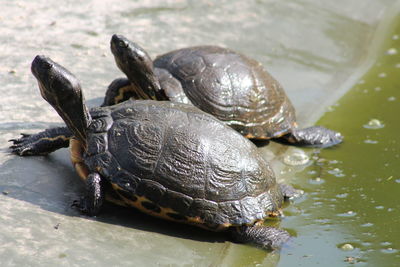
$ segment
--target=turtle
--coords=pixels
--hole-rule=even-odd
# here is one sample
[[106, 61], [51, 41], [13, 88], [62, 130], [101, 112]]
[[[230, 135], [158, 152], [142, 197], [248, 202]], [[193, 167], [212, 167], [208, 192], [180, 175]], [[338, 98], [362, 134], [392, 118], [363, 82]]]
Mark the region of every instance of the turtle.
[[[256, 61], [229, 49], [215, 46], [201, 46], [179, 49], [157, 57], [153, 62], [145, 50], [140, 46], [121, 35], [114, 34], [111, 39], [110, 44], [117, 66], [124, 72], [127, 78], [117, 78], [108, 86], [102, 106], [110, 106], [124, 101], [131, 98], [136, 99], [168, 100], [173, 102], [191, 104], [216, 117], [246, 137], [254, 141], [261, 140], [258, 145], [268, 144], [270, 140], [288, 145], [323, 148], [342, 143], [343, 136], [339, 133], [321, 126], [314, 126], [298, 130], [296, 121], [295, 110], [280, 84]], [[16, 148], [18, 154], [25, 155], [48, 154], [53, 147], [68, 147], [73, 134], [67, 127], [60, 127], [33, 135], [24, 134], [24, 140], [27, 146], [22, 145]], [[47, 131], [58, 132], [57, 136], [53, 136], [50, 141], [47, 137]], [[56, 141], [59, 146], [52, 146]]]
[[216, 46], [197, 46], [178, 49], [159, 56], [153, 61], [145, 50], [139, 45], [120, 35], [114, 34], [111, 39], [111, 49], [118, 67], [128, 78], [115, 79], [109, 86], [102, 106], [116, 104], [132, 97], [138, 99], [168, 100], [181, 103], [190, 103], [219, 119], [246, 137], [255, 140], [272, 140], [280, 143], [297, 146], [325, 148], [341, 143], [343, 138], [341, 134], [321, 126], [314, 126], [303, 129], [297, 127], [295, 111], [293, 106], [280, 83], [267, 72], [260, 63], [232, 50]]
[[[168, 101], [138, 100], [129, 99], [116, 105], [88, 109], [84, 102], [84, 98], [80, 84], [76, 77], [64, 67], [45, 56], [37, 55], [32, 63], [31, 69], [38, 82], [42, 97], [54, 108], [64, 121], [72, 135], [69, 139], [71, 160], [79, 176], [85, 184], [86, 193], [80, 200], [73, 203], [84, 213], [90, 215], [99, 214], [105, 200], [121, 205], [132, 207], [150, 215], [175, 222], [191, 224], [212, 231], [223, 231], [230, 234], [233, 241], [252, 244], [263, 249], [276, 249], [292, 238], [286, 230], [263, 225], [264, 220], [271, 216], [279, 216], [284, 199], [295, 195], [299, 192], [290, 186], [277, 183], [274, 173], [267, 161], [259, 154], [258, 149], [253, 143], [213, 116], [202, 111], [192, 105]], [[57, 141], [63, 132], [62, 128], [52, 128], [40, 133], [41, 138], [50, 141], [40, 149], [34, 149], [37, 144], [25, 135], [18, 139], [14, 139], [11, 148], [14, 153], [20, 154], [19, 146], [24, 146], [34, 154], [42, 154], [49, 153], [64, 146], [64, 142]]]

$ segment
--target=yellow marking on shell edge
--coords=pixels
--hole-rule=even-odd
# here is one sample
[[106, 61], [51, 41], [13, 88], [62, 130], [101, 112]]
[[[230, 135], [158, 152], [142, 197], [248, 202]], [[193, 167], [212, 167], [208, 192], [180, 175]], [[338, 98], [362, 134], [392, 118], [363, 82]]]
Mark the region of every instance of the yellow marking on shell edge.
[[252, 134], [248, 133], [249, 134], [244, 135], [244, 137], [250, 139], [251, 139], [256, 137]]
[[[117, 200], [113, 198], [107, 198], [107, 200], [121, 206], [128, 206], [133, 207], [143, 212], [152, 216], [164, 219], [170, 221], [192, 225], [208, 230], [216, 232], [224, 231], [228, 228], [241, 225], [234, 225], [228, 222], [220, 224], [216, 227], [211, 227], [206, 224], [203, 219], [197, 216], [195, 217], [190, 217], [184, 216], [185, 219], [179, 220], [173, 218], [167, 215], [167, 213], [171, 213], [183, 216], [171, 208], [167, 208], [161, 207], [145, 197], [140, 197], [136, 195], [137, 200], [135, 201], [128, 199], [121, 194], [118, 193], [118, 190], [126, 191], [122, 189], [122, 188], [115, 184], [111, 184], [113, 188], [123, 201]], [[160, 208], [160, 212], [152, 211], [146, 208], [141, 204], [144, 202], [151, 203], [159, 208]], [[257, 219], [253, 221], [245, 224], [245, 225], [249, 226], [258, 225], [263, 225], [265, 219]], [[276, 217], [282, 215], [281, 209], [276, 211], [268, 212], [268, 216], [272, 217]]]
[[248, 139], [264, 140], [270, 140], [271, 138], [267, 136], [263, 135], [259, 136], [256, 136], [250, 133], [249, 133], [245, 135], [243, 135], [243, 136]]
[[[228, 223], [222, 224], [215, 228], [211, 228], [207, 226], [204, 221], [199, 217], [190, 217], [184, 216], [185, 219], [179, 220], [173, 218], [167, 215], [167, 213], [171, 213], [181, 215], [181, 214], [170, 208], [161, 207], [145, 197], [140, 197], [136, 195], [137, 200], [135, 201], [128, 199], [121, 194], [118, 193], [118, 189], [124, 191], [122, 188], [115, 184], [111, 184], [113, 188], [116, 192], [127, 205], [120, 205], [123, 206], [130, 206], [135, 208], [143, 212], [152, 216], [175, 222], [188, 224], [192, 225], [209, 230], [216, 231], [220, 231], [224, 230], [233, 224]], [[146, 208], [141, 204], [144, 202], [148, 202], [160, 208], [160, 212], [152, 211]], [[116, 204], [121, 201], [114, 202], [114, 199], [110, 199], [110, 201]]]
[[201, 219], [201, 218], [197, 216], [198, 217], [190, 217], [189, 216], [188, 221], [195, 224], [201, 224], [205, 222]]
[[128, 207], [130, 206], [123, 200], [117, 199], [113, 197], [109, 194], [108, 195], [106, 191], [106, 195], [105, 197], [106, 201], [110, 202], [119, 206]]
[[258, 226], [262, 226], [264, 222], [264, 220], [258, 220], [256, 221], [255, 221], [253, 225]]
[[[113, 188], [116, 192], [127, 205], [130, 206], [134, 207], [143, 212], [147, 214], [149, 214], [156, 217], [160, 217], [164, 219], [176, 221], [178, 221], [166, 215], [168, 213], [174, 213], [179, 214], [170, 208], [164, 208], [159, 206], [155, 204], [150, 200], [145, 197], [141, 197], [136, 195], [134, 196], [138, 199], [135, 201], [133, 201], [125, 197], [121, 194], [117, 190], [126, 191], [114, 183], [112, 185]], [[148, 202], [153, 204], [160, 208], [161, 211], [159, 212], [152, 211], [146, 208], [141, 204], [144, 202]]]
[[268, 215], [270, 217], [278, 217], [282, 215], [282, 211], [280, 210], [275, 210], [277, 211], [272, 211], [268, 212], [267, 216]]
[[83, 151], [83, 147], [81, 142], [74, 138], [71, 138], [70, 141], [70, 147], [69, 145], [70, 151], [70, 156], [72, 163], [78, 174], [80, 178], [81, 178], [84, 182], [89, 174], [89, 171], [83, 160], [82, 155]]

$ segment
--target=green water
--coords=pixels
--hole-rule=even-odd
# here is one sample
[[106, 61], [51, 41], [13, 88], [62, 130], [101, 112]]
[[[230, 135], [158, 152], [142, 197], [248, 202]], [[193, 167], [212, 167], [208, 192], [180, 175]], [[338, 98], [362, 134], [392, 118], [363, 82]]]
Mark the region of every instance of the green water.
[[[316, 265], [333, 266], [346, 266], [354, 264], [360, 266], [400, 266], [400, 202], [399, 198], [400, 186], [400, 100], [400, 20], [398, 20], [387, 37], [374, 65], [343, 98], [324, 115], [318, 123], [339, 131], [345, 136], [345, 142], [337, 148], [317, 151], [313, 154], [313, 163], [297, 175], [298, 186], [305, 190], [306, 195], [285, 210], [288, 216], [283, 220], [282, 226], [296, 230], [298, 236], [290, 247], [282, 251], [279, 266], [312, 266]], [[351, 244], [346, 246], [349, 250], [342, 249], [344, 244]]]

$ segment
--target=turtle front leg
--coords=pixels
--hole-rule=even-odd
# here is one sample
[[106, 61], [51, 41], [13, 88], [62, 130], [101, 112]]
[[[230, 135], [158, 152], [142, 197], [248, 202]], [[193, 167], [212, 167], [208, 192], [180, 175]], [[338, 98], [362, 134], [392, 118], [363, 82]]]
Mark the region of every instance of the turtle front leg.
[[14, 144], [10, 146], [11, 152], [21, 156], [36, 155], [46, 155], [54, 151], [64, 147], [68, 147], [70, 138], [73, 137], [72, 132], [66, 127], [59, 127], [55, 128], [50, 128], [36, 134], [31, 135], [22, 133], [22, 138], [8, 140]]
[[272, 250], [280, 248], [281, 246], [291, 238], [288, 232], [284, 230], [272, 227], [265, 226], [261, 225], [255, 225], [251, 226], [241, 226], [235, 227], [231, 229], [231, 234], [235, 241], [242, 243], [248, 243], [267, 250]]
[[333, 146], [342, 142], [343, 141], [343, 137], [340, 133], [326, 128], [321, 126], [313, 126], [308, 128], [300, 129], [293, 129], [292, 132], [278, 138], [274, 138], [273, 140], [280, 143], [296, 146], [312, 147], [319, 148], [324, 148], [328, 147]]
[[[140, 89], [138, 85], [131, 82], [126, 78], [118, 78], [111, 82], [107, 89], [103, 103], [101, 106], [110, 106], [126, 101], [130, 99], [141, 100], [149, 99], [158, 100], [170, 100], [165, 94], [164, 89], [157, 91], [153, 92], [154, 96], [152, 97], [144, 93], [144, 91]], [[171, 87], [166, 81], [163, 81], [164, 85]]]
[[143, 97], [139, 95], [134, 85], [126, 78], [119, 78], [117, 79], [116, 79], [108, 86], [102, 106], [102, 107], [107, 106], [111, 106], [125, 101], [131, 98], [136, 99], [144, 99]]
[[103, 205], [105, 197], [105, 192], [101, 177], [98, 173], [90, 173], [85, 181], [86, 191], [85, 196], [80, 199], [80, 201], [73, 202], [73, 206], [77, 206], [82, 212], [90, 216], [94, 216], [99, 213]]

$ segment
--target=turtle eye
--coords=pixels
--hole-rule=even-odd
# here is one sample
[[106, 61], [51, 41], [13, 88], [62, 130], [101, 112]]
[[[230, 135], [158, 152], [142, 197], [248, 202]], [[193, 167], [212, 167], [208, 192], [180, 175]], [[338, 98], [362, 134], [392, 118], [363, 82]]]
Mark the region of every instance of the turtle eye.
[[118, 45], [120, 46], [118, 47], [127, 48], [128, 47], [128, 43], [124, 41], [120, 40], [122, 41], [119, 41]]
[[47, 61], [42, 61], [42, 64], [41, 64], [44, 69], [51, 69], [53, 65], [53, 64]]

